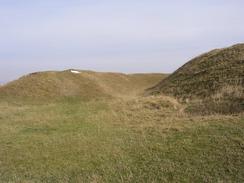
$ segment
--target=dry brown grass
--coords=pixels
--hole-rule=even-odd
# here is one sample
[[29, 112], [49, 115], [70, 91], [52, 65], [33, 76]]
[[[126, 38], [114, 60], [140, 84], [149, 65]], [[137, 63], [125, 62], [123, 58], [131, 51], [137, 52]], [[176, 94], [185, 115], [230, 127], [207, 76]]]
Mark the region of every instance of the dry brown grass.
[[235, 86], [227, 85], [223, 87], [220, 90], [214, 94], [209, 96], [209, 97], [202, 99], [197, 99], [189, 101], [188, 104], [186, 111], [187, 111], [193, 114], [197, 114], [206, 115], [219, 113], [222, 114], [234, 114], [239, 113], [244, 111], [244, 88], [240, 86]]

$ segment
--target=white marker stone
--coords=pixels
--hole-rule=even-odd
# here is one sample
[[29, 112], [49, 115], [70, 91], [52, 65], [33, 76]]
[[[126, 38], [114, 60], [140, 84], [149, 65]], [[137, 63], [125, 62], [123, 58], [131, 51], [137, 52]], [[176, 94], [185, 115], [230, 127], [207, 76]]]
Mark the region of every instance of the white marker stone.
[[71, 70], [71, 72], [75, 74], [79, 74], [80, 72], [75, 70]]

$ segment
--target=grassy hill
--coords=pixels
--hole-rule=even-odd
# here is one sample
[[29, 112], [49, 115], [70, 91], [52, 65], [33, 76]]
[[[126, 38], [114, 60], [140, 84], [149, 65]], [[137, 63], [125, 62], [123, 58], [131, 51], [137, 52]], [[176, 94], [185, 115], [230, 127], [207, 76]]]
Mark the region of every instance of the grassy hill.
[[147, 90], [148, 93], [153, 94], [158, 94], [163, 93], [168, 95], [172, 95], [185, 100], [194, 99], [201, 99], [207, 102], [219, 102], [223, 106], [227, 104], [231, 109], [232, 105], [237, 105], [238, 110], [243, 110], [244, 92], [244, 44], [238, 44], [227, 48], [217, 49], [209, 52], [199, 56], [193, 59], [184, 65], [168, 77], [155, 86]]
[[[210, 98], [196, 92], [188, 95], [188, 91], [179, 89], [177, 84], [173, 85], [177, 72], [167, 78], [156, 87], [151, 88], [150, 92], [163, 93], [162, 83], [168, 86], [164, 91], [168, 95], [173, 94], [178, 97], [189, 97], [208, 98], [204, 103], [183, 103], [171, 96], [159, 95], [144, 96], [140, 95], [145, 89], [153, 86], [160, 82], [166, 75], [158, 74], [135, 74], [129, 75], [118, 73], [104, 73], [76, 70], [68, 70], [60, 72], [42, 72], [30, 74], [8, 84], [0, 87], [0, 182], [98, 182], [126, 182], [130, 183], [163, 182], [244, 182], [244, 112], [236, 115], [194, 115], [185, 112], [192, 109], [202, 111], [210, 106], [203, 106], [222, 97], [222, 91], [229, 91], [231, 103], [227, 100], [220, 105], [222, 109], [230, 104], [234, 104], [233, 99], [237, 99], [238, 105], [243, 94], [240, 90], [241, 84], [229, 83], [224, 87], [220, 86], [216, 87], [216, 92], [207, 91], [216, 97]], [[216, 72], [210, 70], [212, 74], [217, 74], [221, 71], [220, 67]], [[201, 82], [191, 82], [200, 88]], [[215, 55], [222, 50], [215, 50], [211, 54]], [[208, 78], [208, 74], [195, 79]], [[242, 64], [239, 64], [236, 70], [241, 69]], [[193, 65], [198, 68], [197, 60]], [[231, 74], [239, 76], [237, 71]], [[179, 81], [179, 86], [185, 80]], [[174, 90], [182, 93], [173, 93]], [[229, 109], [237, 109], [230, 106]]]
[[67, 71], [57, 72], [52, 71], [48, 72], [42, 72], [34, 73], [24, 76], [17, 80], [9, 83], [5, 85], [0, 88], [0, 97], [4, 98], [9, 97], [25, 98], [36, 99], [53, 99], [63, 97], [79, 97], [87, 100], [99, 98], [133, 96], [138, 94], [148, 87], [155, 85], [165, 75], [159, 74], [134, 74], [128, 75], [120, 73], [105, 73], [88, 71], [84, 71], [76, 70], [78, 72], [73, 74], [72, 70], [65, 70]]

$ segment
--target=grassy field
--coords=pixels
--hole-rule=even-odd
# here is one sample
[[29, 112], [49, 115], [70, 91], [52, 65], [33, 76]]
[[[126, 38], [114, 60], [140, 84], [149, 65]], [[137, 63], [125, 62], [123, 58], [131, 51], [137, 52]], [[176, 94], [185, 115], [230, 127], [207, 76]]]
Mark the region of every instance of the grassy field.
[[219, 115], [205, 116], [193, 116], [185, 113], [183, 105], [168, 97], [159, 96], [153, 97], [126, 99], [102, 100], [85, 102], [75, 98], [68, 98], [53, 102], [36, 103], [13, 100], [8, 102], [0, 100], [0, 182], [139, 182], [244, 182], [244, 118], [242, 114], [234, 116]]

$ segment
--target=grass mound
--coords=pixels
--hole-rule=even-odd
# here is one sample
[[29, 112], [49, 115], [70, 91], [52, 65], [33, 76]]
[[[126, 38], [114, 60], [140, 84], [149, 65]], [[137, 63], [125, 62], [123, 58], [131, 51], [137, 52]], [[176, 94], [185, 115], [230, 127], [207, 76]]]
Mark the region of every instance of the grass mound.
[[[148, 93], [153, 94], [158, 94], [163, 93], [168, 95], [172, 95], [185, 101], [199, 99], [201, 100], [201, 103], [203, 107], [217, 108], [213, 111], [225, 111], [231, 112], [233, 105], [236, 112], [244, 110], [243, 102], [244, 98], [244, 44], [238, 44], [231, 47], [226, 48], [222, 49], [217, 49], [204, 54], [200, 56], [195, 58], [184, 65], [171, 75], [165, 79], [155, 86], [147, 90]], [[222, 108], [227, 105], [226, 109]], [[211, 105], [209, 105], [209, 101], [211, 101]]]
[[75, 73], [70, 70], [60, 72], [44, 72], [34, 73], [24, 76], [17, 80], [9, 83], [5, 85], [0, 88], [0, 97], [4, 98], [8, 97], [11, 98], [42, 99], [55, 99], [65, 97], [71, 97], [80, 98], [86, 100], [101, 98], [108, 98], [121, 96], [127, 96], [136, 95], [143, 91], [144, 89], [153, 85], [160, 81], [160, 78], [164, 76], [161, 74], [135, 74], [129, 75], [118, 73], [103, 73], [87, 71], [78, 71]]

